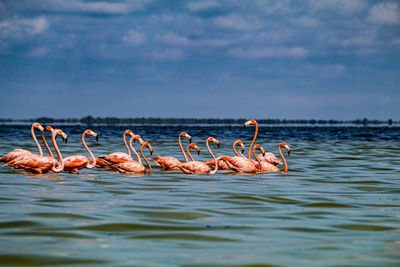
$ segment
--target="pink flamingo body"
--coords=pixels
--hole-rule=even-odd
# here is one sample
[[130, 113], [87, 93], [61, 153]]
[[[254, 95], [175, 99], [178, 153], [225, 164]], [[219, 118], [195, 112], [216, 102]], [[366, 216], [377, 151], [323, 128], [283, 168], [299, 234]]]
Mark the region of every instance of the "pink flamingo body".
[[96, 163], [95, 162], [95, 158], [93, 154], [87, 145], [85, 141], [85, 136], [88, 135], [94, 136], [98, 141], [98, 134], [93, 131], [89, 129], [87, 129], [82, 135], [82, 141], [83, 145], [90, 155], [92, 159], [91, 164], [89, 161], [87, 157], [82, 155], [75, 155], [67, 157], [64, 160], [64, 170], [67, 171], [74, 173], [78, 173], [79, 170], [85, 168], [91, 169], [95, 167]]
[[[2, 157], [0, 157], [0, 162], [6, 162], [6, 163], [14, 160], [18, 158], [18, 157], [25, 156], [33, 155], [30, 151], [23, 149], [15, 149]], [[37, 129], [41, 131], [42, 133], [44, 130], [44, 128], [38, 123], [33, 123], [31, 127], [31, 131], [32, 137], [34, 140], [38, 148], [40, 157], [41, 156], [43, 156], [43, 152], [41, 147], [37, 140], [34, 130]]]
[[215, 166], [214, 170], [211, 170], [205, 162], [199, 161], [193, 161], [180, 164], [177, 167], [183, 172], [187, 174], [193, 174], [208, 173], [213, 174], [217, 172], [218, 168], [217, 160], [213, 154], [209, 146], [209, 142], [212, 142], [218, 145], [219, 148], [219, 141], [213, 137], [209, 137], [206, 142], [206, 145], [209, 152], [214, 160], [215, 164]]
[[[221, 170], [231, 170], [227, 164], [224, 160], [220, 159], [221, 156], [220, 155], [217, 159], [218, 165], [218, 169]], [[242, 149], [242, 153], [244, 152], [245, 148], [242, 141], [240, 140], [236, 140], [233, 144], [233, 148], [235, 155], [241, 157], [239, 156], [244, 157], [243, 155], [238, 153], [236, 149], [236, 145], [240, 145]], [[213, 160], [209, 160], [204, 162], [209, 165], [210, 165], [211, 168], [214, 168], [214, 164], [215, 164]]]
[[282, 161], [277, 158], [274, 154], [270, 152], [266, 152], [264, 156], [261, 153], [256, 156], [259, 157], [261, 162], [266, 162], [270, 164], [275, 165], [275, 166], [279, 164], [282, 165]]
[[123, 141], [128, 153], [118, 152], [117, 152], [110, 154], [98, 156], [96, 159], [96, 167], [99, 168], [109, 168], [110, 165], [114, 164], [121, 163], [132, 160], [131, 153], [129, 149], [128, 145], [126, 141], [126, 135], [134, 136], [134, 135], [130, 130], [126, 130], [123, 135]]
[[[145, 166], [141, 163], [137, 161], [131, 160], [132, 161], [128, 161], [121, 163], [111, 165], [111, 167], [118, 170], [119, 172], [124, 173], [143, 173], [147, 172]], [[141, 146], [140, 152], [149, 169], [149, 175], [151, 175], [152, 169], [151, 165], [150, 164], [146, 158], [143, 153], [143, 149], [145, 145], [149, 150], [151, 155], [153, 151], [153, 150], [149, 142], [144, 142]]]
[[15, 159], [12, 164], [17, 166], [18, 168], [22, 168], [28, 171], [32, 172], [39, 173], [39, 174], [49, 172], [49, 171], [60, 172], [64, 169], [63, 159], [60, 151], [56, 142], [56, 136], [58, 135], [62, 136], [64, 140], [67, 140], [67, 136], [62, 130], [58, 129], [54, 129], [52, 133], [52, 141], [58, 157], [58, 161], [51, 157], [45, 157], [37, 155], [32, 156], [28, 157], [24, 157], [21, 159]]
[[[180, 169], [176, 166], [183, 163], [174, 157], [166, 156], [168, 157], [161, 157], [160, 155], [156, 155], [159, 157], [151, 157], [151, 158], [157, 165], [162, 167], [162, 170], [178, 170]], [[186, 137], [191, 143], [191, 136], [185, 132], [181, 132], [178, 138], [180, 149], [184, 157], [186, 163], [187, 161], [188, 163], [188, 159], [183, 149], [181, 141], [182, 136]]]
[[[219, 157], [227, 163], [227, 164], [233, 171], [247, 173], [256, 173], [259, 169], [256, 168], [256, 164], [251, 160], [247, 158], [238, 156], [233, 157], [221, 156], [223, 157]], [[254, 147], [253, 152], [255, 156], [255, 150], [260, 150], [262, 154], [265, 153], [264, 149], [258, 144]], [[260, 161], [257, 157], [257, 163], [260, 164], [262, 163]], [[263, 170], [261, 168], [260, 173], [262, 174]]]
[[[264, 161], [259, 161], [261, 162], [255, 163], [258, 170], [259, 168], [260, 170], [260, 166], [262, 166], [262, 170], [265, 172], [280, 172], [280, 169], [274, 165]], [[287, 144], [283, 142], [284, 143], [280, 143], [278, 150], [279, 150], [279, 153], [283, 161], [284, 165], [284, 172], [287, 173], [288, 169], [287, 163], [285, 157], [284, 157], [281, 149], [282, 147], [286, 149], [288, 153], [289, 156], [290, 152], [290, 148]], [[258, 156], [257, 159], [259, 159]], [[254, 159], [253, 162], [255, 162]]]

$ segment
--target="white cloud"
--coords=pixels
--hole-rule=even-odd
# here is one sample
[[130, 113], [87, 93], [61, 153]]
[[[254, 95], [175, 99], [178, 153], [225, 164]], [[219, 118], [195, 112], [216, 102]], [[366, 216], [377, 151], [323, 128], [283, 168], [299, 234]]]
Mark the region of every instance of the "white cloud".
[[318, 11], [321, 10], [326, 10], [333, 11], [337, 12], [341, 14], [345, 14], [349, 15], [357, 13], [364, 11], [367, 7], [367, 2], [362, 0], [309, 0], [309, 2], [312, 8]]
[[194, 12], [205, 11], [219, 6], [219, 3], [213, 0], [208, 0], [204, 1], [196, 1], [190, 2], [187, 6], [190, 11]]
[[369, 21], [370, 21], [377, 24], [381, 24], [396, 25], [400, 24], [400, 7], [398, 3], [390, 2], [386, 2], [384, 3], [380, 3], [375, 5], [370, 9], [368, 17]]
[[166, 49], [166, 50], [159, 52], [154, 52], [149, 55], [150, 58], [157, 60], [165, 61], [178, 60], [182, 59], [184, 56], [183, 52], [181, 50], [177, 49]]
[[235, 48], [228, 50], [228, 54], [232, 56], [246, 58], [301, 58], [306, 56], [310, 54], [308, 50], [302, 47], [294, 47], [290, 48], [278, 47], [273, 48], [269, 47], [265, 47], [261, 48], [251, 48], [249, 49]]
[[131, 45], [136, 46], [142, 45], [146, 43], [147, 41], [147, 36], [145, 33], [138, 31], [133, 30], [129, 30], [127, 35], [124, 37], [123, 38], [124, 41]]
[[0, 36], [4, 38], [8, 37], [15, 38], [22, 38], [34, 36], [42, 33], [45, 31], [49, 24], [44, 16], [40, 16], [32, 19], [22, 19], [16, 18], [9, 20], [4, 21], [0, 23]]
[[158, 39], [164, 43], [171, 45], [182, 46], [187, 46], [190, 44], [190, 40], [187, 37], [176, 34], [171, 32], [168, 32], [156, 38]]
[[248, 16], [246, 17], [240, 16], [236, 14], [230, 14], [232, 15], [218, 17], [214, 19], [214, 24], [218, 27], [222, 28], [238, 30], [245, 31], [258, 30], [264, 27], [264, 25], [257, 17], [253, 16]]

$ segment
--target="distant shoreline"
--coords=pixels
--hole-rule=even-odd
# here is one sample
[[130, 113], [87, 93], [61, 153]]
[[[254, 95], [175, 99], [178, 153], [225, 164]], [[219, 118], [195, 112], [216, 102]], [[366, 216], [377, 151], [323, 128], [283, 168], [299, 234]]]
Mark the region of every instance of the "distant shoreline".
[[[28, 123], [37, 122], [45, 124], [55, 123], [68, 124], [74, 124], [97, 125], [95, 124], [110, 125], [137, 124], [163, 124], [167, 125], [188, 124], [219, 124], [240, 125], [249, 119], [244, 118], [236, 119], [222, 119], [206, 118], [202, 119], [192, 118], [124, 118], [108, 117], [104, 118], [98, 117], [87, 116], [79, 119], [78, 118], [58, 119], [46, 117], [41, 117], [34, 119], [6, 119], [0, 118], [0, 124], [13, 123], [11, 124], [22, 123]], [[322, 120], [312, 119], [308, 120], [298, 119], [294, 120], [290, 119], [258, 119], [257, 122], [263, 125], [339, 125], [378, 125], [399, 125], [400, 121], [395, 121], [391, 119], [385, 120], [371, 120], [364, 118], [363, 119], [347, 120]]]

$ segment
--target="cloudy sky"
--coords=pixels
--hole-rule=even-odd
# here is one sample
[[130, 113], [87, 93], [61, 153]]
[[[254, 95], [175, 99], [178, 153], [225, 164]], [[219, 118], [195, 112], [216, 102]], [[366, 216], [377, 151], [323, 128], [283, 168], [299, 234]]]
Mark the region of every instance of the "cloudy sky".
[[102, 1], [86, 0], [1, 0], [0, 5], [0, 118], [32, 118], [43, 116], [62, 118], [79, 118], [84, 116], [149, 117], [245, 118], [330, 119], [353, 119], [366, 117], [372, 119], [400, 119], [400, 1], [336, 0], [279, 1], [265, 0], [236, 0], [228, 1], [206, 0], [169, 0]]

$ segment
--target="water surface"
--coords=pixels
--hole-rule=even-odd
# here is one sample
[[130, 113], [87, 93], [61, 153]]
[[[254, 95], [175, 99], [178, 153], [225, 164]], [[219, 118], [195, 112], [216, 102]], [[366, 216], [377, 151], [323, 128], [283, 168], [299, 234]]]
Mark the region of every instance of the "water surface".
[[[276, 153], [279, 142], [286, 141], [293, 150], [288, 158], [289, 174], [246, 175], [224, 172], [213, 175], [184, 175], [176, 171], [165, 172], [155, 167], [151, 176], [124, 174], [96, 169], [80, 171], [78, 175], [66, 173], [39, 175], [0, 166], [0, 263], [7, 265], [23, 265], [154, 266], [242, 266], [261, 265], [270, 266], [400, 266], [400, 129], [395, 127], [260, 127], [258, 142], [267, 150]], [[101, 135], [99, 142], [86, 138], [95, 155], [124, 151], [121, 135], [128, 128], [152, 143], [155, 154], [174, 156], [182, 159], [176, 138], [180, 131], [187, 131], [202, 151], [198, 159], [210, 159], [205, 147], [205, 139], [212, 135], [222, 143], [222, 148], [211, 147], [216, 154], [232, 155], [232, 142], [240, 138], [249, 146], [255, 128], [236, 126], [134, 126], [97, 126], [90, 127]], [[0, 156], [16, 148], [24, 148], [33, 152], [37, 150], [30, 136], [29, 126], [4, 126], [0, 127]], [[59, 126], [70, 136], [69, 144], [59, 144], [63, 155], [87, 154], [80, 142], [80, 135], [86, 126]]]

